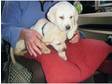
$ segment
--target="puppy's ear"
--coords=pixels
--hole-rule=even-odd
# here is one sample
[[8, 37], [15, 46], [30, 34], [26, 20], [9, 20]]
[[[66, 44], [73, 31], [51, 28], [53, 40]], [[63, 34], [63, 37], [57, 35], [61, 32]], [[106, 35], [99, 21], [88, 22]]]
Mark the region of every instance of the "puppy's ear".
[[47, 16], [48, 20], [49, 20], [54, 23], [55, 23], [55, 21], [56, 15], [55, 17], [56, 13], [55, 15], [56, 11], [56, 8], [58, 7], [54, 6], [50, 8], [47, 14]]

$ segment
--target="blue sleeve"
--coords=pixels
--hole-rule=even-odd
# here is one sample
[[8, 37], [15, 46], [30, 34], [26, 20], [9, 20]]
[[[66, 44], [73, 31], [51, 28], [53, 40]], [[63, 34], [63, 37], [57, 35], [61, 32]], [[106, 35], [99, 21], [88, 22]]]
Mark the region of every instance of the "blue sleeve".
[[20, 31], [21, 31], [23, 27], [20, 27], [19, 24], [21, 18], [21, 14], [22, 12], [19, 5], [19, 2], [10, 1], [6, 1], [4, 5], [4, 7], [2, 13], [2, 21], [1, 19], [2, 23], [1, 27], [2, 29], [1, 30], [2, 34], [2, 38], [10, 43], [12, 47], [15, 47], [16, 45], [17, 40], [19, 39]]
[[80, 31], [80, 37], [82, 38], [86, 38], [86, 37], [84, 32]]

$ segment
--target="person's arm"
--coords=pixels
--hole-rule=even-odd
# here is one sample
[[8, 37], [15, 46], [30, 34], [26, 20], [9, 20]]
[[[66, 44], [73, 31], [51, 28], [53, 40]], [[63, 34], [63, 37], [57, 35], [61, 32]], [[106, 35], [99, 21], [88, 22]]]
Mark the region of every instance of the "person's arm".
[[[16, 2], [12, 1], [10, 2], [6, 2], [4, 6], [4, 9], [2, 15], [2, 38], [10, 43], [12, 47], [16, 47], [16, 43], [19, 39], [23, 39], [25, 41], [26, 47], [28, 51], [31, 54], [29, 55], [36, 56], [37, 56], [37, 53], [42, 54], [40, 53], [50, 53], [50, 51], [45, 45], [42, 41], [41, 37], [40, 39], [40, 34], [37, 32], [31, 29], [28, 29], [31, 27], [25, 27], [21, 26], [22, 16], [25, 11], [25, 9], [23, 12], [24, 7], [26, 7], [27, 6], [28, 7], [27, 5], [29, 5], [29, 4], [32, 5], [33, 3], [26, 2], [24, 3], [20, 2]], [[37, 17], [41, 17], [45, 15], [42, 15], [41, 16], [39, 15], [43, 13], [42, 12], [38, 10], [38, 15], [36, 17]], [[27, 12], [30, 13], [32, 15], [33, 11], [31, 11], [36, 9], [32, 9]], [[23, 18], [25, 19], [32, 18], [26, 15], [27, 18]], [[46, 50], [45, 52], [43, 51], [44, 49], [48, 50], [48, 52]], [[29, 23], [34, 24], [34, 23], [29, 22]], [[35, 16], [32, 16], [33, 19]], [[27, 26], [29, 25], [28, 23]], [[25, 3], [26, 5], [26, 6], [25, 6]]]
[[23, 28], [24, 27], [20, 27], [19, 24], [21, 17], [21, 13], [22, 13], [20, 9], [19, 2], [9, 1], [7, 2], [5, 2], [2, 13], [2, 28], [1, 26], [2, 30], [2, 38], [10, 43], [12, 47], [15, 47], [17, 40], [19, 39], [20, 33]]

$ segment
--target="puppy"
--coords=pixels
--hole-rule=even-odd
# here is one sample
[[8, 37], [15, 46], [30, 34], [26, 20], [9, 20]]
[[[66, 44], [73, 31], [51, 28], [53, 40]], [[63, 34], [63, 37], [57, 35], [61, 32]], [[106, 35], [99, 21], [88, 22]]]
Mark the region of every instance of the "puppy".
[[[35, 30], [40, 33], [43, 37], [42, 40], [46, 45], [50, 45], [54, 47], [54, 50], [55, 48], [61, 58], [65, 60], [67, 60], [67, 58], [65, 52], [66, 46], [65, 42], [66, 38], [66, 33], [59, 29], [58, 26], [57, 26], [54, 24], [50, 22], [45, 19], [40, 19], [34, 26], [33, 25], [31, 29]], [[14, 55], [19, 56], [24, 56], [25, 53], [27, 53], [25, 45], [24, 40], [19, 40], [17, 43], [15, 48], [11, 48], [11, 57], [14, 64], [16, 62], [14, 58]], [[49, 48], [45, 48], [47, 49], [44, 49], [41, 51], [47, 54], [48, 53], [50, 53], [50, 52]]]
[[58, 3], [51, 7], [48, 12], [47, 15], [48, 20], [49, 20], [55, 24], [59, 26], [58, 27], [63, 31], [66, 32], [68, 40], [69, 39], [71, 39], [76, 31], [77, 31], [77, 25], [78, 17], [78, 13], [74, 6], [68, 2], [58, 2]]

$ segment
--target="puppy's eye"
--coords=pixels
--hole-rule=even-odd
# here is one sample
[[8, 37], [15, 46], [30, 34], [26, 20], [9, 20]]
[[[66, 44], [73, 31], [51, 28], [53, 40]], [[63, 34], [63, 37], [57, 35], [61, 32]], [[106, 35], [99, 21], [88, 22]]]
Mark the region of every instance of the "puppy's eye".
[[70, 19], [74, 18], [72, 17], [74, 16], [70, 16]]
[[64, 19], [64, 17], [62, 16], [58, 17], [61, 19]]

